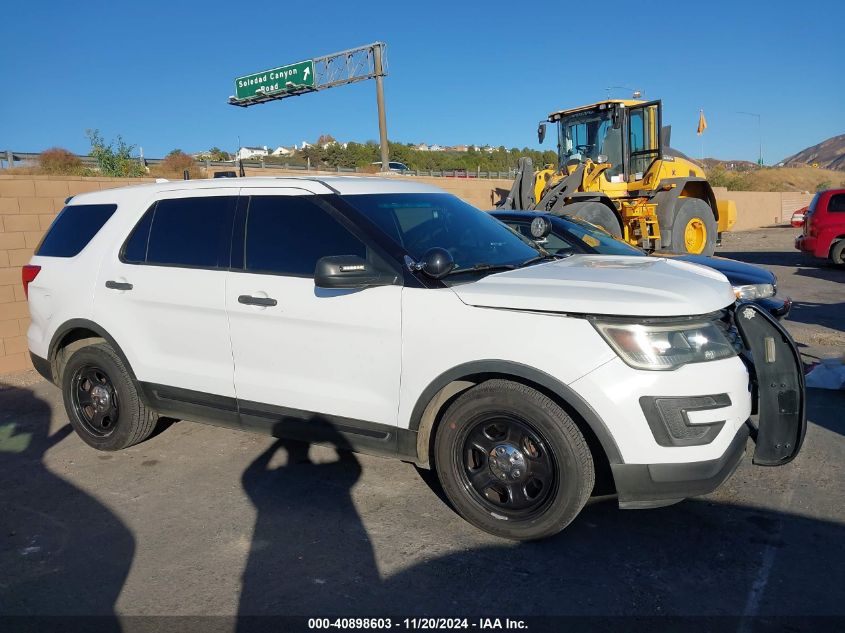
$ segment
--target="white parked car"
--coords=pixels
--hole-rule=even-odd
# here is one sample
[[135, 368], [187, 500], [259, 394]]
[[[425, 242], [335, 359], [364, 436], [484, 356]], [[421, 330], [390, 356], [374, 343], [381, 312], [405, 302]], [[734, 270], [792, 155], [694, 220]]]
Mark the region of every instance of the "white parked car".
[[338, 178], [262, 178], [169, 182], [82, 194], [68, 201], [23, 272], [32, 318], [28, 339], [35, 368], [61, 388], [69, 419], [82, 440], [101, 450], [119, 450], [148, 438], [159, 415], [206, 422], [396, 457], [435, 469], [449, 500], [464, 518], [488, 532], [518, 540], [554, 535], [574, 519], [593, 492], [597, 475], [611, 482], [622, 507], [654, 507], [712, 491], [728, 477], [743, 456], [749, 434], [756, 438], [755, 463], [784, 464], [798, 453], [805, 431], [803, 376], [794, 344], [777, 322], [754, 304], [737, 305], [729, 282], [717, 271], [669, 259], [598, 255], [552, 256], [487, 214], [432, 186], [386, 179]]

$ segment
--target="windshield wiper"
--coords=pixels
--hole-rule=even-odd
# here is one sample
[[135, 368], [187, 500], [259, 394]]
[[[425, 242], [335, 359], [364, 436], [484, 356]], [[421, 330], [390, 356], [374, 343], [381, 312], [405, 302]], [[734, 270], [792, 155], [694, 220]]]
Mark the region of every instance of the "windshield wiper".
[[458, 274], [479, 272], [500, 271], [513, 270], [519, 267], [517, 265], [509, 264], [496, 264], [480, 263], [468, 268], [454, 269], [447, 274], [447, 276]]
[[531, 258], [521, 263], [518, 267], [523, 267], [531, 264], [547, 260], [557, 260], [569, 257], [575, 254], [572, 250], [568, 252], [559, 254], [554, 254], [550, 253]]

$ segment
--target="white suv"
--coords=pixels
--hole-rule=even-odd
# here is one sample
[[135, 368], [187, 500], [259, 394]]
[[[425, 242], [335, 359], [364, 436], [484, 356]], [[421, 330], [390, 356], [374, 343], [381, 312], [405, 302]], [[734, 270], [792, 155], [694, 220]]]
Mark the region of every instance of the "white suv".
[[485, 213], [436, 188], [408, 181], [343, 178], [259, 178], [160, 183], [84, 194], [70, 199], [23, 272], [32, 318], [28, 339], [34, 366], [62, 389], [69, 421], [85, 442], [101, 450], [119, 450], [148, 438], [159, 415], [182, 418], [390, 456], [434, 468], [451, 503], [466, 520], [496, 535], [530, 540], [554, 534], [571, 522], [599, 485], [615, 488], [621, 507], [654, 507], [713, 490], [730, 475], [743, 455], [749, 432], [757, 439], [755, 463], [778, 465], [794, 458], [805, 432], [803, 376], [794, 343], [777, 323], [753, 304], [735, 305], [731, 286], [717, 271], [669, 259], [580, 255], [557, 259]]

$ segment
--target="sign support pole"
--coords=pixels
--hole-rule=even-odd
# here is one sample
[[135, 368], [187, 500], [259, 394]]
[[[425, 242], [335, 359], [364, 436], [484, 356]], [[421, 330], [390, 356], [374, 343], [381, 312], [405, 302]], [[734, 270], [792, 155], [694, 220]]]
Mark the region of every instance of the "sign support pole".
[[380, 141], [381, 159], [381, 172], [389, 172], [389, 151], [384, 100], [383, 79], [382, 46], [378, 45], [373, 47], [374, 59], [374, 70], [376, 85], [376, 92]]

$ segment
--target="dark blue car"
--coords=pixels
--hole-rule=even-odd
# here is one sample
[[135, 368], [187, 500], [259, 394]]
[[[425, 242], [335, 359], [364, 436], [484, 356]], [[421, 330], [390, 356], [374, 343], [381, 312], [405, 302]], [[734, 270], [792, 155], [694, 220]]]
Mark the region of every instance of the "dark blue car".
[[[565, 255], [573, 253], [648, 256], [644, 251], [614, 237], [605, 231], [585, 221], [571, 217], [528, 211], [494, 211], [490, 213], [524, 236], [540, 244], [553, 255]], [[777, 279], [773, 273], [761, 267], [725, 258], [698, 255], [655, 252], [651, 256], [669, 257], [710, 267], [724, 274], [732, 285], [738, 299], [751, 300], [763, 306], [778, 319], [785, 317], [791, 309], [792, 299], [777, 297]]]

